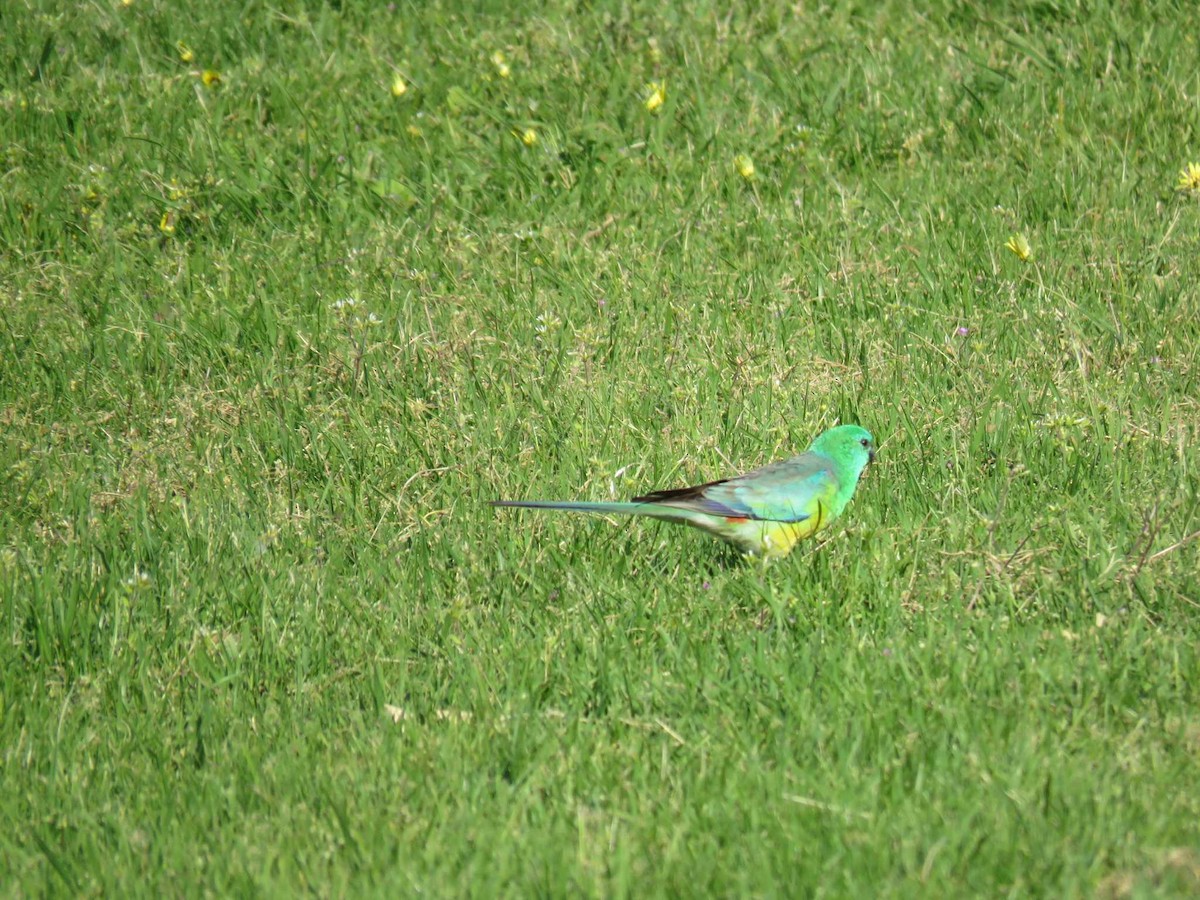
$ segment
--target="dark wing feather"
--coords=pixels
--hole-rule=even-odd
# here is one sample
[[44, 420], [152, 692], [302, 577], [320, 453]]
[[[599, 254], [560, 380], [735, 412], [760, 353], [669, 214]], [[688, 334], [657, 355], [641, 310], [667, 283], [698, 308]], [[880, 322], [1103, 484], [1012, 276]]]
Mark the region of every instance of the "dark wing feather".
[[828, 459], [814, 453], [806, 453], [796, 457], [768, 465], [743, 475], [680, 489], [657, 491], [635, 498], [634, 502], [642, 502], [733, 518], [742, 518], [762, 521], [801, 522], [819, 513], [825, 494], [837, 488], [837, 475]]
[[633, 502], [640, 502], [676, 506], [716, 515], [739, 518], [754, 518], [747, 509], [732, 508], [705, 494], [709, 489], [727, 483], [733, 479], [722, 479], [715, 481], [685, 488], [660, 490], [633, 498]]

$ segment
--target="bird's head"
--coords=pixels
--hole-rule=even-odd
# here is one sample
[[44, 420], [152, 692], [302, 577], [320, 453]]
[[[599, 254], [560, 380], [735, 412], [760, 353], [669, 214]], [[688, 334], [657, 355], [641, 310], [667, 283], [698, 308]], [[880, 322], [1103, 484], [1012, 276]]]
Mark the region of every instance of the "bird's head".
[[846, 424], [834, 427], [822, 433], [812, 443], [808, 450], [829, 457], [840, 467], [850, 468], [859, 473], [875, 458], [875, 441], [871, 434], [862, 426]]

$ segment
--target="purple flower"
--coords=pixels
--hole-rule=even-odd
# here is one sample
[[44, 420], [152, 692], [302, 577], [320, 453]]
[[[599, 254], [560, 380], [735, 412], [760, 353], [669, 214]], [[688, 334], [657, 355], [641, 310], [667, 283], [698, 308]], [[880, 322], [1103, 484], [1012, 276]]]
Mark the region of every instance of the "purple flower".
[[965, 326], [959, 326], [956, 330], [957, 336], [961, 337], [965, 337], [970, 333], [970, 329]]

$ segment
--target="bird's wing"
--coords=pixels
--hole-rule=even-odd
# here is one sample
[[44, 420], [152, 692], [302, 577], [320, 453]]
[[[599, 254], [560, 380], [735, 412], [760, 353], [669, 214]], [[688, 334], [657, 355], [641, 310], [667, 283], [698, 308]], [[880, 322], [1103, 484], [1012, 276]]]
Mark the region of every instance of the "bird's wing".
[[798, 522], [825, 514], [839, 486], [837, 475], [830, 460], [822, 455], [806, 453], [794, 458], [769, 465], [737, 477], [683, 489], [660, 491], [634, 498], [634, 502], [650, 503], [726, 517], [781, 522]]

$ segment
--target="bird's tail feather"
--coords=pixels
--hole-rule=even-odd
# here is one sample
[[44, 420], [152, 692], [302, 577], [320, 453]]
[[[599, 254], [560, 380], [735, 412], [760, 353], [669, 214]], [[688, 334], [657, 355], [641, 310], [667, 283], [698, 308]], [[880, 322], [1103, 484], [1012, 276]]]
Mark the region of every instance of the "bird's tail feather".
[[688, 510], [644, 502], [595, 502], [573, 501], [517, 501], [497, 500], [490, 504], [496, 507], [510, 507], [555, 510], [600, 514], [618, 514], [642, 516], [678, 521], [692, 521], [703, 516]]
[[573, 501], [520, 501], [498, 500], [492, 502], [492, 506], [559, 510], [592, 513], [636, 514], [644, 512], [648, 504], [627, 502], [595, 502]]

